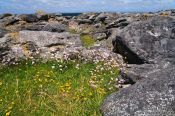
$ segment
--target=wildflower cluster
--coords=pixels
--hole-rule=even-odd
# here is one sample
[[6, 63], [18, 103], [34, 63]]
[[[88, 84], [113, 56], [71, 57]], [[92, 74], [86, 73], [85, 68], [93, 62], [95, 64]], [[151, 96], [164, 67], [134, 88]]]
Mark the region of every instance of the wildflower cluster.
[[6, 66], [0, 69], [0, 77], [2, 77], [0, 80], [0, 107], [1, 111], [0, 114], [8, 116], [11, 115], [24, 115], [28, 114], [33, 115], [46, 115], [44, 114], [53, 115], [77, 115], [81, 114], [84, 115], [86, 114], [91, 115], [95, 114], [100, 115], [99, 109], [100, 105], [103, 100], [105, 96], [116, 90], [115, 85], [115, 78], [118, 73], [118, 69], [114, 62], [106, 62], [98, 61], [98, 62], [82, 60], [63, 60], [41, 61], [37, 61], [34, 60], [30, 61], [23, 61], [15, 65], [10, 67]]

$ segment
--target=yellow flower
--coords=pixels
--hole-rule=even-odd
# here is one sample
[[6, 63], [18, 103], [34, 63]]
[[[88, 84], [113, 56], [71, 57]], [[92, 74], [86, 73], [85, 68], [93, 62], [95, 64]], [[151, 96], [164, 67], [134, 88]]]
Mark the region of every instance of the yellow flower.
[[102, 94], [106, 93], [104, 89], [102, 88], [98, 88], [97, 91], [98, 93]]
[[12, 102], [12, 106], [13, 105], [16, 103]]
[[11, 106], [9, 106], [8, 109], [10, 110], [14, 107]]
[[9, 112], [6, 112], [6, 116], [10, 116], [11, 111], [7, 111]]
[[72, 89], [71, 88], [70, 85], [67, 89], [68, 90]]
[[67, 87], [71, 86], [71, 82], [68, 82], [64, 85]]
[[42, 81], [39, 77], [38, 81], [41, 82]]
[[45, 78], [45, 82], [48, 82], [47, 78]]
[[89, 94], [91, 97], [93, 95], [91, 91]]
[[43, 87], [41, 83], [39, 86], [41, 89]]

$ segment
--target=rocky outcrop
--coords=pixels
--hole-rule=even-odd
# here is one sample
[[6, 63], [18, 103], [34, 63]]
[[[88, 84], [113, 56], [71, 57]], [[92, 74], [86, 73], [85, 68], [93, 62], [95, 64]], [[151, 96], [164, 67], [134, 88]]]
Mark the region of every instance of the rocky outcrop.
[[103, 114], [106, 116], [138, 116], [143, 115], [150, 116], [159, 115], [174, 116], [175, 112], [174, 108], [175, 104], [174, 102], [175, 100], [175, 87], [174, 82], [175, 84], [175, 78], [174, 65], [170, 65], [163, 66], [165, 67], [159, 70], [155, 70], [154, 73], [149, 74], [147, 78], [143, 79], [137, 83], [133, 85], [128, 88], [123, 89], [120, 91], [109, 96], [105, 101], [102, 107]]
[[157, 63], [162, 60], [166, 60], [174, 58], [175, 53], [174, 52], [175, 48], [173, 47], [175, 44], [175, 40], [174, 27], [175, 29], [174, 19], [166, 17], [153, 17], [152, 19], [142, 22], [136, 22], [122, 30], [113, 42], [114, 47], [114, 51], [119, 53], [123, 55], [127, 59], [128, 63], [139, 64], [146, 62], [153, 63]]
[[121, 31], [117, 35], [113, 42], [114, 48], [114, 52], [119, 53], [124, 57], [125, 61], [133, 65], [130, 65], [122, 70], [121, 71], [120, 78], [118, 81], [119, 84], [131, 84], [132, 86], [120, 90], [120, 91], [113, 94], [106, 98], [101, 108], [103, 115], [108, 116], [138, 116], [143, 115], [150, 116], [159, 115], [174, 116], [175, 112], [174, 105], [175, 107], [175, 85], [174, 87], [175, 79], [175, 56], [174, 58], [175, 52], [175, 39], [174, 30], [175, 26], [174, 23], [174, 19], [169, 17], [162, 17], [156, 16], [144, 21], [135, 22], [126, 27]]

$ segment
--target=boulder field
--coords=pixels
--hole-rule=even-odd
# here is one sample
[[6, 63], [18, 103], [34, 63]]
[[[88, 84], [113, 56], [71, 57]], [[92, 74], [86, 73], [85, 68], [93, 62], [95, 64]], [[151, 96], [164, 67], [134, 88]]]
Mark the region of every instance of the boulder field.
[[[116, 85], [120, 90], [106, 97], [100, 108], [102, 115], [107, 116], [175, 116], [175, 10], [169, 10], [153, 13], [83, 13], [77, 16], [65, 16], [61, 14], [48, 14], [44, 13], [40, 14], [25, 14], [21, 15], [13, 14], [4, 14], [0, 15], [0, 62], [5, 65], [14, 64], [21, 59], [36, 59], [40, 58], [45, 59], [63, 59], [67, 60], [72, 59], [78, 59], [98, 61], [115, 61], [120, 69], [120, 75], [116, 79]], [[90, 35], [94, 41], [93, 45], [87, 47], [83, 45], [82, 35]]]
[[[175, 69], [175, 38], [174, 33], [175, 23], [173, 18], [166, 17], [154, 17], [150, 19], [142, 22], [136, 22], [130, 25], [117, 34], [116, 38], [113, 41], [114, 48], [114, 52], [122, 54], [125, 58], [125, 61], [129, 63], [130, 65], [121, 71], [120, 79], [118, 83], [129, 84], [133, 85], [127, 88], [122, 89], [118, 92], [111, 95], [105, 100], [101, 108], [104, 115], [109, 116], [129, 116], [127, 115], [136, 116], [144, 115], [149, 116], [161, 115], [170, 116], [174, 116], [175, 114]], [[121, 78], [123, 81], [122, 83], [120, 80]]]

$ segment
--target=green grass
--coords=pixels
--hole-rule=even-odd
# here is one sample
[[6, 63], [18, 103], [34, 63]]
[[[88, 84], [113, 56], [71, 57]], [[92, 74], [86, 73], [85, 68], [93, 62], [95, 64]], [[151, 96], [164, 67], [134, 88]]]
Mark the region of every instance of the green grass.
[[81, 35], [81, 40], [83, 44], [85, 47], [89, 47], [93, 45], [95, 42], [94, 38], [90, 35], [88, 34], [81, 34], [80, 37]]
[[74, 34], [78, 34], [78, 32], [74, 29], [69, 29], [69, 33]]
[[112, 92], [116, 90], [114, 86], [114, 78], [118, 73], [117, 69], [110, 66], [107, 66], [102, 63], [95, 64], [93, 63], [85, 63], [78, 61], [70, 61], [65, 62], [57, 61], [39, 62], [32, 64], [32, 61], [25, 61], [15, 66], [6, 66], [0, 68], [0, 115], [22, 116], [92, 116], [100, 116], [99, 108], [104, 98]]

